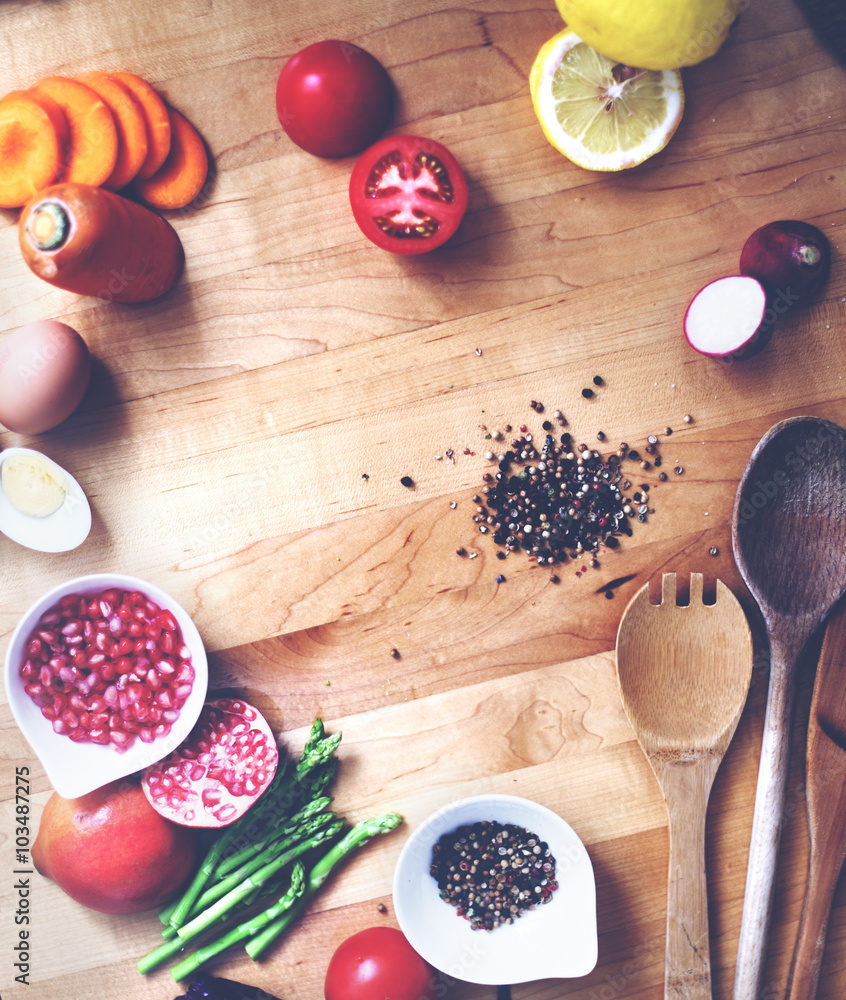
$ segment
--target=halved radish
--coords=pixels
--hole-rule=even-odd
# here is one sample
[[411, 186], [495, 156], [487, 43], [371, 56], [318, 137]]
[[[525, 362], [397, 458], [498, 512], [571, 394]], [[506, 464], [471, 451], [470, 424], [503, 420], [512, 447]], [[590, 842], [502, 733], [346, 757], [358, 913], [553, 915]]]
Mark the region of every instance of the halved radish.
[[701, 289], [688, 306], [684, 322], [685, 333], [690, 346], [702, 354], [733, 360], [743, 360], [759, 352], [769, 341], [777, 315], [769, 305], [765, 288], [756, 278], [743, 275], [733, 275], [716, 279]]
[[209, 828], [226, 826], [240, 817], [257, 801], [270, 783], [278, 767], [278, 747], [269, 725], [257, 709], [240, 699], [221, 698], [206, 703], [196, 725], [185, 741], [169, 756], [145, 769], [142, 775], [142, 789], [153, 808], [167, 819], [182, 825]]

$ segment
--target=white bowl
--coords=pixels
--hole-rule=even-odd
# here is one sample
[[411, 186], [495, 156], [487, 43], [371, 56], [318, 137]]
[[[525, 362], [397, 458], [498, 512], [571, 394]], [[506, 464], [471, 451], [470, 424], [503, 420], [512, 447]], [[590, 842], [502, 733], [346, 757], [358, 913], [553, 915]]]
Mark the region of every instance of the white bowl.
[[[412, 832], [401, 853], [394, 873], [393, 902], [399, 925], [414, 949], [434, 967], [452, 978], [478, 984], [509, 985], [549, 978], [574, 978], [586, 975], [596, 966], [598, 950], [594, 872], [585, 847], [570, 826], [553, 811], [533, 801], [511, 795], [489, 794], [464, 798], [439, 809]], [[433, 847], [442, 835], [465, 825], [484, 820], [515, 825], [538, 835], [549, 847], [555, 859], [558, 886], [549, 901], [492, 930], [473, 930], [469, 921], [459, 916], [452, 905], [440, 898], [437, 882], [430, 873]]]
[[[208, 683], [208, 667], [205, 649], [198, 631], [189, 615], [175, 600], [155, 585], [134, 577], [109, 573], [82, 576], [69, 580], [45, 594], [24, 614], [12, 634], [6, 654], [5, 677], [7, 696], [15, 720], [42, 764], [55, 791], [64, 798], [76, 798], [108, 783], [139, 771], [168, 755], [186, 738], [197, 720], [205, 700]], [[42, 715], [40, 709], [25, 692], [19, 671], [25, 656], [26, 643], [40, 616], [66, 595], [74, 593], [95, 594], [112, 587], [141, 592], [172, 613], [179, 624], [184, 642], [189, 647], [195, 674], [192, 690], [169, 734], [148, 744], [137, 739], [125, 752], [118, 752], [111, 746], [84, 742], [80, 744], [54, 732], [51, 722]]]

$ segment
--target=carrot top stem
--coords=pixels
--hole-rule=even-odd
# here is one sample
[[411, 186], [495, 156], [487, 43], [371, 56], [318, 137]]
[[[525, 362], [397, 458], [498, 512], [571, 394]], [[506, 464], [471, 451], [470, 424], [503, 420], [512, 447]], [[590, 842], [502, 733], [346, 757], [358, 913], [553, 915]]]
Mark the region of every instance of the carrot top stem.
[[65, 210], [60, 204], [53, 202], [44, 202], [33, 213], [28, 221], [27, 230], [32, 243], [40, 250], [49, 250], [58, 248], [66, 240], [70, 226], [70, 220]]

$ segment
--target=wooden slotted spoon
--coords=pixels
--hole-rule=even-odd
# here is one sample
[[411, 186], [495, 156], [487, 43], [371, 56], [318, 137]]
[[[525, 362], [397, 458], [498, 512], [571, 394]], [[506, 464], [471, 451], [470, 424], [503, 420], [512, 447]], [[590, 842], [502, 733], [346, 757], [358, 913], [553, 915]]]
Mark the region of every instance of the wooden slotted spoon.
[[703, 604], [703, 575], [691, 574], [689, 606], [676, 605], [676, 574], [663, 575], [661, 604], [650, 604], [648, 583], [634, 596], [623, 614], [617, 636], [617, 672], [624, 708], [663, 792], [668, 812], [670, 848], [665, 969], [665, 999], [710, 1000], [712, 994], [705, 851], [705, 831], [707, 807], [713, 781], [736, 728], [746, 700], [751, 679], [753, 650], [751, 634], [743, 609], [729, 589], [718, 580], [715, 605]]

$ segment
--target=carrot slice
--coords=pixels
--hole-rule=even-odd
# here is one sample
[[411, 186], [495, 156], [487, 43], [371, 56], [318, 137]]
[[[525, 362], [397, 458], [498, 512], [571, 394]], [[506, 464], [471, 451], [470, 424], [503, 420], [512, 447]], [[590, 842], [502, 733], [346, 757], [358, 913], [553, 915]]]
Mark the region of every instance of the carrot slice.
[[132, 73], [122, 72], [109, 74], [115, 79], [126, 86], [134, 95], [140, 103], [146, 117], [148, 133], [148, 157], [137, 175], [140, 180], [149, 178], [162, 166], [170, 150], [171, 136], [171, 124], [166, 105], [160, 95], [146, 80]]
[[15, 90], [0, 100], [0, 208], [20, 208], [41, 189], [53, 183], [59, 176], [64, 165], [69, 134], [67, 121], [60, 107], [49, 96]]
[[204, 142], [192, 124], [178, 111], [168, 107], [172, 128], [170, 153], [161, 168], [150, 179], [136, 181], [134, 187], [138, 196], [150, 206], [160, 209], [178, 209], [187, 206], [198, 196], [202, 189], [208, 174], [208, 158]]
[[65, 182], [83, 183], [98, 187], [112, 175], [117, 159], [118, 140], [114, 117], [106, 104], [90, 87], [69, 77], [51, 76], [38, 81], [33, 89], [39, 93], [45, 93], [59, 105], [67, 117], [70, 133], [69, 153], [65, 169], [60, 179]]
[[116, 164], [112, 173], [102, 186], [112, 190], [120, 190], [135, 178], [146, 159], [149, 146], [146, 119], [140, 103], [128, 87], [104, 72], [94, 72], [84, 73], [76, 78], [98, 93], [113, 114], [118, 135], [118, 151]]

